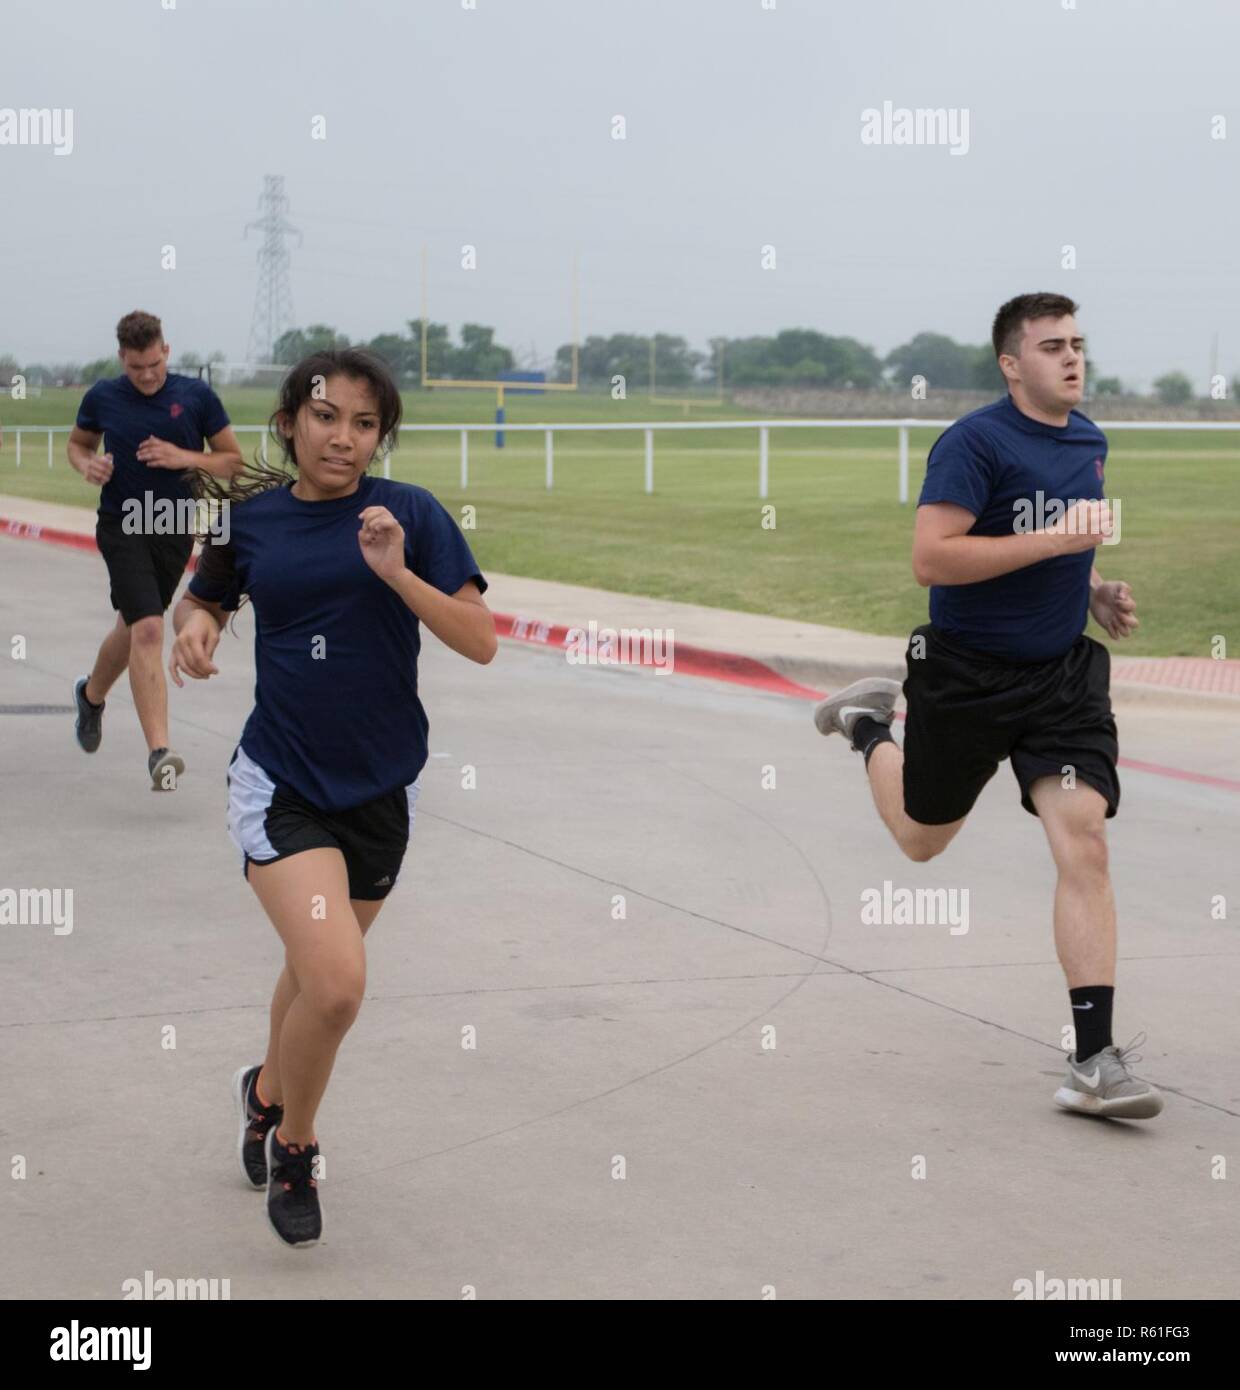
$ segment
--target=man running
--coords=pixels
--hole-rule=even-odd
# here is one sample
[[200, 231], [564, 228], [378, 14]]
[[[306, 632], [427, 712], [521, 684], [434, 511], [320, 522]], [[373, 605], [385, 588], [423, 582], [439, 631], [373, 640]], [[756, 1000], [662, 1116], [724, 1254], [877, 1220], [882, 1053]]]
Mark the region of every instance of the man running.
[[841, 732], [863, 755], [876, 809], [903, 852], [915, 862], [926, 862], [947, 848], [1002, 759], [1010, 758], [1025, 810], [1040, 817], [1058, 872], [1053, 925], [1057, 954], [1067, 979], [1077, 1038], [1066, 1081], [1053, 1097], [1062, 1107], [1095, 1115], [1150, 1119], [1162, 1110], [1158, 1089], [1130, 1075], [1134, 1052], [1113, 1046], [1111, 1029], [1116, 953], [1115, 904], [1109, 875], [1105, 822], [1119, 807], [1118, 740], [1109, 696], [1110, 652], [1083, 633], [1089, 613], [1112, 638], [1127, 637], [1138, 625], [1128, 584], [1103, 580], [1092, 563], [1094, 548], [1114, 535], [1112, 509], [1104, 499], [1105, 435], [1074, 407], [1083, 397], [1085, 362], [1073, 301], [1059, 294], [1027, 294], [1004, 303], [994, 320], [991, 340], [1010, 394], [958, 420], [933, 444], [918, 508], [912, 552], [913, 576], [930, 590], [930, 623], [913, 630], [907, 654], [906, 729], [902, 752], [889, 729], [901, 684], [878, 677], [858, 681], [817, 706], [814, 721], [822, 734]]
[[[241, 450], [221, 401], [206, 382], [168, 371], [169, 350], [158, 317], [135, 310], [116, 325], [122, 376], [96, 382], [84, 395], [68, 445], [68, 461], [89, 483], [102, 485], [95, 536], [109, 573], [112, 607], [118, 611], [117, 623], [103, 640], [91, 673], [75, 683], [76, 737], [81, 749], [92, 754], [100, 745], [103, 708], [109, 690], [128, 666], [133, 699], [148, 748], [148, 770], [153, 790], [171, 790], [184, 768], [184, 760], [169, 748], [166, 686], [162, 666], [164, 618], [193, 548], [192, 528], [182, 527], [175, 534], [146, 520], [177, 508], [182, 515], [192, 500], [185, 470], [197, 468], [227, 479], [243, 466]], [[106, 453], [95, 453], [102, 438]]]

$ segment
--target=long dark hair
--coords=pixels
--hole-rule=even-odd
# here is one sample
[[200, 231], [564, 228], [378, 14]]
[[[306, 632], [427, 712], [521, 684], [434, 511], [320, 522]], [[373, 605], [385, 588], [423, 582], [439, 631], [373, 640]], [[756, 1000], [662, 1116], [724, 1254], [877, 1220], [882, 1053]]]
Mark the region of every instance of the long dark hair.
[[[402, 412], [401, 396], [386, 362], [366, 350], [348, 347], [314, 352], [291, 368], [281, 383], [278, 405], [268, 421], [268, 433], [282, 451], [279, 464], [264, 463], [260, 452], [239, 473], [226, 481], [200, 469], [189, 470], [187, 481], [191, 494], [198, 500], [238, 503], [276, 487], [291, 485], [298, 477], [292, 430], [298, 412], [307, 401], [321, 398], [322, 385], [333, 375], [368, 381], [376, 397], [380, 422], [380, 442], [376, 458], [390, 451], [396, 444]], [[218, 568], [224, 563], [210, 544], [204, 544], [199, 562], [200, 571], [222, 578], [224, 571]], [[287, 436], [278, 428], [281, 418], [290, 431]]]
[[[230, 480], [222, 480], [200, 469], [192, 470], [187, 482], [194, 497], [239, 502], [275, 487], [296, 482], [297, 466], [291, 429], [299, 410], [309, 400], [321, 398], [322, 386], [332, 376], [340, 375], [368, 382], [375, 396], [380, 420], [380, 442], [376, 458], [391, 451], [396, 445], [402, 413], [402, 398], [387, 363], [366, 349], [347, 347], [315, 351], [292, 367], [281, 382], [278, 404], [268, 422], [268, 435], [280, 448], [281, 460], [275, 465], [264, 462], [260, 453]], [[286, 436], [278, 426], [282, 419], [290, 431]]]

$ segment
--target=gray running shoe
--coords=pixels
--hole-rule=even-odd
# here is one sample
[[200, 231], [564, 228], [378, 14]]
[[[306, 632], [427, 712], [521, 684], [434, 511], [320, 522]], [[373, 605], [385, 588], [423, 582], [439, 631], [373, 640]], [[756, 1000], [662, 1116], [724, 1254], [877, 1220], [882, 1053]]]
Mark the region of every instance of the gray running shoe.
[[77, 681], [74, 688], [74, 694], [77, 711], [77, 719], [75, 729], [76, 739], [83, 751], [93, 754], [98, 748], [101, 741], [102, 716], [106, 701], [96, 706], [89, 702], [84, 692], [89, 680], [89, 676], [84, 676]]
[[[154, 749], [149, 755], [148, 766], [153, 791], [175, 790], [177, 780], [185, 769], [184, 760], [176, 753], [166, 748]], [[165, 785], [165, 771], [172, 769], [171, 785]]]
[[817, 705], [814, 712], [814, 722], [820, 733], [827, 735], [838, 731], [851, 743], [852, 731], [857, 719], [864, 715], [882, 723], [890, 724], [894, 714], [895, 703], [902, 690], [901, 684], [895, 680], [879, 677], [870, 677], [856, 681]]
[[1142, 1059], [1133, 1049], [1146, 1039], [1143, 1032], [1122, 1049], [1110, 1045], [1083, 1062], [1069, 1059], [1067, 1082], [1056, 1091], [1053, 1099], [1061, 1107], [1086, 1114], [1134, 1119], [1152, 1118], [1160, 1113], [1164, 1104], [1162, 1094], [1154, 1087], [1130, 1074], [1128, 1065]]

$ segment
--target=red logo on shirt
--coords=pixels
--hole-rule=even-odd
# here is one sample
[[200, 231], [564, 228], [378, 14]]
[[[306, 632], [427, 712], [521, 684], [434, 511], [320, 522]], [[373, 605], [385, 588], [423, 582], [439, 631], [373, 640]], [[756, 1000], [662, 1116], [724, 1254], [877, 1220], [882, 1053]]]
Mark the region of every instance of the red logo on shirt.
[[1103, 461], [1100, 457], [1094, 460], [1094, 465], [1097, 477], [1100, 482], [1104, 480], [1104, 466]]
[[174, 403], [170, 408], [170, 414], [173, 419], [179, 417], [182, 412], [183, 408], [180, 403]]

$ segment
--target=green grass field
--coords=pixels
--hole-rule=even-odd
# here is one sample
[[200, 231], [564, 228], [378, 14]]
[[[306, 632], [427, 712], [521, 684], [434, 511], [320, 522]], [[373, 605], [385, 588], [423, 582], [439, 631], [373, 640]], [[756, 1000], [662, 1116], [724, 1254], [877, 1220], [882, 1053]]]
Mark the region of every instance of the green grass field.
[[[476, 530], [466, 533], [483, 569], [898, 635], [925, 620], [927, 595], [912, 579], [908, 556], [915, 507], [898, 504], [896, 431], [773, 429], [771, 433], [769, 503], [775, 507], [776, 528], [763, 530], [756, 431], [658, 432], [655, 436], [655, 492], [645, 495], [642, 432], [561, 434], [555, 440], [555, 488], [545, 489], [543, 435], [512, 433], [501, 452], [487, 433], [470, 435], [470, 488], [459, 488], [459, 437], [453, 434], [404, 437], [391, 476], [427, 487], [459, 518], [466, 502], [476, 507]], [[1110, 437], [1107, 490], [1122, 501], [1122, 543], [1097, 552], [1101, 573], [1132, 583], [1142, 626], [1122, 647], [1130, 655], [1209, 655], [1212, 636], [1225, 634], [1230, 654], [1240, 653], [1240, 429], [1236, 433], [1116, 431]], [[12, 426], [71, 423], [81, 393], [48, 390], [37, 400], [3, 403], [4, 447], [0, 454], [0, 492], [89, 507], [97, 494], [69, 467], [59, 435], [49, 470], [45, 436], [24, 439], [22, 469], [16, 469]], [[509, 423], [686, 419], [679, 407], [563, 393], [544, 397], [508, 396]], [[493, 393], [442, 391], [406, 396], [407, 423], [487, 422], [494, 417]], [[235, 424], [261, 424], [272, 407], [270, 392], [226, 389], [222, 395]], [[910, 438], [910, 490], [915, 501], [935, 429], [913, 429]], [[738, 408], [694, 406], [688, 419], [753, 418]], [[250, 454], [258, 436], [241, 436]]]

